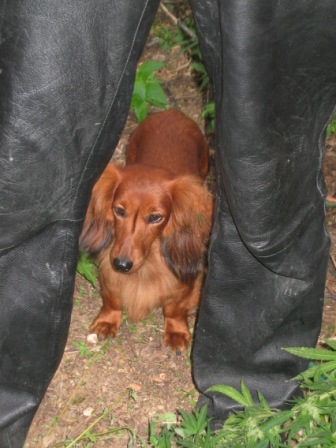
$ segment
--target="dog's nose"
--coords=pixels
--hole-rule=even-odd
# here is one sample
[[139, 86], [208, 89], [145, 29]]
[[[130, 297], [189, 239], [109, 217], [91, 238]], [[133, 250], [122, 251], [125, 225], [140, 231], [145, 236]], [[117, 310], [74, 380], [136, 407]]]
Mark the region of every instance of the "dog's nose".
[[133, 262], [130, 260], [126, 258], [120, 258], [118, 257], [113, 260], [113, 266], [116, 271], [127, 272], [129, 272], [132, 268], [133, 266]]

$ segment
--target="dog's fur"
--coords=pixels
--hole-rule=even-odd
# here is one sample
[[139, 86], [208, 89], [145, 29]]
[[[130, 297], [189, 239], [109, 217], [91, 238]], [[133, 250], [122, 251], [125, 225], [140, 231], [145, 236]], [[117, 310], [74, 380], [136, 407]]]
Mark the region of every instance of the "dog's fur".
[[80, 241], [81, 248], [98, 257], [99, 263], [99, 275], [103, 305], [99, 314], [90, 327], [90, 331], [103, 339], [110, 335], [115, 336], [122, 321], [122, 309], [126, 309], [130, 319], [135, 321], [143, 318], [155, 307], [162, 307], [165, 319], [165, 330], [164, 341], [174, 349], [183, 350], [190, 344], [190, 335], [187, 318], [189, 313], [198, 307], [204, 268], [204, 253], [210, 230], [212, 210], [212, 197], [202, 184], [208, 170], [208, 148], [205, 138], [196, 123], [177, 110], [170, 110], [152, 115], [139, 125], [132, 135], [128, 146], [125, 169], [109, 163], [93, 190]]

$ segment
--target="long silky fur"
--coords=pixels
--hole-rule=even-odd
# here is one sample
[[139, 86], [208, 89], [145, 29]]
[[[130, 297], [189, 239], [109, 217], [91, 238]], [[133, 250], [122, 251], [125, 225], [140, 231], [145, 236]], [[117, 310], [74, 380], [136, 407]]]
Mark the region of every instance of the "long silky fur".
[[161, 248], [165, 261], [172, 272], [185, 284], [192, 284], [198, 274], [200, 269], [203, 250], [198, 241], [195, 240], [195, 236], [187, 232], [174, 232], [162, 241]]
[[120, 169], [114, 165], [109, 164], [101, 177], [96, 184], [93, 190], [91, 199], [84, 223], [81, 235], [79, 241], [80, 250], [89, 252], [92, 256], [99, 256], [112, 243], [114, 235], [113, 226], [113, 214], [111, 208], [114, 193], [121, 178]]
[[193, 176], [182, 176], [173, 181], [172, 188], [172, 209], [171, 220], [164, 232], [164, 237], [161, 244], [161, 250], [167, 264], [173, 273], [185, 284], [191, 284], [195, 280], [203, 265], [203, 260], [206, 244], [210, 229], [211, 221], [212, 199], [208, 191], [203, 188], [201, 181]]

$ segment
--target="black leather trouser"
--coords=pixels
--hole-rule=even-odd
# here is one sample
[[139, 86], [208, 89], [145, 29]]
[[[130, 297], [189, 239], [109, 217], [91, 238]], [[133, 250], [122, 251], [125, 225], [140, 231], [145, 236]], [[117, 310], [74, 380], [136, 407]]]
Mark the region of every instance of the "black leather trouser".
[[110, 158], [117, 143], [127, 117], [136, 66], [158, 6], [157, 0], [59, 0], [55, 1], [33, 0], [1, 1], [0, 133], [0, 344], [0, 448], [18, 448], [22, 446], [32, 418], [61, 359], [68, 332], [72, 303], [73, 286], [78, 252], [78, 238], [93, 184]]
[[[209, 385], [222, 383], [237, 385], [242, 376], [249, 387], [260, 390], [273, 406], [281, 406], [295, 391], [296, 385], [286, 381], [304, 367], [304, 363], [283, 353], [281, 346], [314, 345], [320, 328], [324, 284], [329, 242], [324, 227], [323, 184], [321, 173], [324, 129], [336, 101], [336, 32], [332, 24], [336, 17], [334, 0], [285, 0], [281, 2], [274, 0], [193, 0], [192, 5], [197, 23], [201, 47], [210, 74], [214, 81], [217, 117], [216, 134], [217, 197], [215, 219], [209, 257], [209, 272], [198, 323], [193, 353], [194, 379], [218, 424], [234, 406], [222, 397], [206, 394]], [[78, 246], [77, 241], [92, 186], [111, 156], [126, 120], [136, 65], [158, 5], [158, 1], [62, 0], [47, 2], [40, 0], [4, 1], [0, 3], [1, 42], [0, 69], [0, 433], [0, 448], [21, 447], [34, 414], [60, 361], [68, 331]]]
[[218, 426], [237, 405], [222, 395], [206, 393], [208, 386], [225, 383], [239, 388], [241, 377], [252, 391], [261, 391], [272, 407], [282, 408], [288, 399], [299, 392], [296, 383], [289, 380], [306, 368], [307, 363], [284, 352], [282, 347], [315, 345], [320, 330], [329, 242], [324, 223], [324, 184], [321, 169], [324, 147], [325, 129], [336, 104], [336, 28], [328, 26], [336, 21], [336, 5], [334, 0], [287, 0], [280, 2], [276, 0], [233, 0], [200, 2], [192, 0], [200, 34], [200, 45], [214, 83], [217, 116], [216, 131], [216, 160], [218, 189], [216, 197], [215, 217], [209, 255], [209, 269], [197, 327], [193, 353], [193, 371], [197, 386], [205, 394], [199, 402], [208, 404], [214, 427]]

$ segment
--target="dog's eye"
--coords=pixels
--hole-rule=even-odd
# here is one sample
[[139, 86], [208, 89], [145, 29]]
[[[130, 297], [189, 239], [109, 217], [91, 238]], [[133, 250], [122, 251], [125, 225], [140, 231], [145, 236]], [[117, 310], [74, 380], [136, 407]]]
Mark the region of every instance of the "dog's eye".
[[158, 223], [162, 221], [163, 220], [163, 216], [159, 214], [152, 214], [148, 215], [148, 216], [146, 220], [149, 223]]
[[126, 212], [124, 208], [120, 207], [116, 206], [118, 207], [113, 207], [114, 212], [118, 217], [122, 217], [122, 218], [126, 216]]

